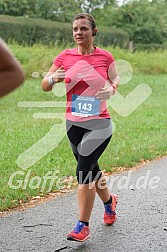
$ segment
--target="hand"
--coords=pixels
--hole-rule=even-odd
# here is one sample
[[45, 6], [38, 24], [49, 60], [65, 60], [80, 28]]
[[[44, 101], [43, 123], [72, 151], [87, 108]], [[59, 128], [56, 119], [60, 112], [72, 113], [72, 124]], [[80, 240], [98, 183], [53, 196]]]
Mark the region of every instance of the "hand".
[[56, 83], [64, 81], [65, 75], [65, 71], [62, 65], [52, 76], [53, 81]]
[[104, 101], [110, 98], [111, 96], [112, 95], [113, 95], [115, 90], [114, 89], [112, 86], [106, 86], [108, 87], [104, 87], [99, 91], [95, 94], [96, 99], [97, 98], [101, 100], [99, 101]]

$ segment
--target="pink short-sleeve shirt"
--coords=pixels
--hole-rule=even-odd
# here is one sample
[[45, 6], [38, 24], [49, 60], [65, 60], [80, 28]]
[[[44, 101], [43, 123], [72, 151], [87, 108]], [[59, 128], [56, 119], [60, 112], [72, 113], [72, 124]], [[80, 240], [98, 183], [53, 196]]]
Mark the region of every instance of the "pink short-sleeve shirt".
[[[106, 82], [109, 78], [108, 73], [109, 66], [114, 62], [113, 56], [108, 51], [95, 47], [93, 54], [83, 55], [79, 54], [77, 48], [67, 49], [63, 51], [55, 58], [53, 62], [57, 68], [63, 67], [65, 70], [65, 75], [66, 95], [67, 99], [66, 110], [66, 119], [73, 121], [84, 121], [94, 119], [111, 118], [106, 105], [106, 101], [100, 102], [99, 113], [95, 115], [88, 115], [80, 116], [78, 113], [77, 117], [74, 112], [73, 114], [72, 101], [74, 96], [84, 97], [92, 99], [98, 91], [99, 91], [105, 86]], [[89, 106], [87, 107], [82, 107], [85, 108], [89, 110]], [[82, 103], [78, 102], [78, 103], [79, 105]]]

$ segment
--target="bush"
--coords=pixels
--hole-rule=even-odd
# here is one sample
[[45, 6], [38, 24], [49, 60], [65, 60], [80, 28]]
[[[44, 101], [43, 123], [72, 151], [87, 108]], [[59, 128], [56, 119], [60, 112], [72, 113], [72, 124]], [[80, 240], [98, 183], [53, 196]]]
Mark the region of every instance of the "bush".
[[[4, 16], [0, 16], [0, 24], [1, 36], [7, 43], [14, 41], [18, 43], [18, 44], [31, 46], [35, 44], [40, 43], [47, 45], [51, 45], [55, 44], [62, 45], [73, 44], [72, 31], [71, 23], [67, 23], [48, 21], [41, 19], [21, 17]], [[128, 43], [129, 39], [129, 35], [121, 30], [114, 31], [114, 30], [99, 28], [99, 32], [96, 38], [96, 43], [105, 46], [112, 45], [122, 47], [126, 47]]]
[[153, 51], [162, 50], [162, 51], [167, 49], [167, 43], [166, 45], [164, 44], [136, 44], [134, 47], [134, 51]]
[[37, 19], [33, 19], [22, 17], [0, 16], [0, 23], [1, 37], [7, 42], [11, 41], [10, 42], [14, 41], [18, 43], [18, 44], [27, 45], [31, 46], [37, 43], [40, 43], [49, 45], [50, 44], [54, 44], [56, 40], [57, 41], [61, 44], [64, 40], [65, 42], [68, 37], [71, 37], [71, 28], [70, 24], [66, 24], [59, 22], [54, 22]]
[[116, 30], [110, 30], [109, 28], [105, 29], [103, 28], [99, 28], [99, 35], [98, 33], [96, 42], [101, 45], [106, 46], [112, 45], [114, 47], [119, 46], [121, 48], [127, 48], [127, 47], [129, 43], [129, 37], [128, 33], [127, 33], [123, 31], [118, 29]]

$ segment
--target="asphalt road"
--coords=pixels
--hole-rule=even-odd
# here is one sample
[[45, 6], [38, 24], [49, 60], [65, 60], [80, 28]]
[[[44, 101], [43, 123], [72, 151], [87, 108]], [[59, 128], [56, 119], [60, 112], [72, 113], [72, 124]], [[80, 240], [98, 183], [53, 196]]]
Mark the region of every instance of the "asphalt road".
[[102, 220], [103, 214], [103, 206], [97, 196], [90, 222], [91, 232], [91, 238], [83, 243], [71, 242], [66, 240], [66, 234], [75, 226], [77, 215], [77, 196], [76, 191], [67, 194], [44, 203], [33, 208], [8, 214], [0, 218], [0, 252], [4, 252], [8, 251], [15, 252], [29, 252], [33, 251], [38, 252], [72, 252], [76, 251], [93, 252], [137, 252], [141, 251], [146, 252], [167, 252], [167, 162], [167, 158], [154, 161], [145, 165], [138, 169], [115, 174], [109, 178], [108, 184], [111, 191], [117, 194], [119, 201], [117, 207], [117, 221], [113, 226], [109, 227], [104, 225]]

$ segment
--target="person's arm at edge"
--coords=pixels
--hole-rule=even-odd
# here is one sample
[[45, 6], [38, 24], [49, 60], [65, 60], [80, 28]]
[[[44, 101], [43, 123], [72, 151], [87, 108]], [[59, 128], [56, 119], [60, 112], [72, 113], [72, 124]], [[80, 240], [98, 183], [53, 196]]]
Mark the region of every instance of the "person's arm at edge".
[[12, 91], [23, 83], [25, 79], [25, 76], [21, 66], [19, 63], [12, 54], [9, 49], [5, 43], [1, 38], [0, 40], [0, 97], [1, 97], [7, 94]]

